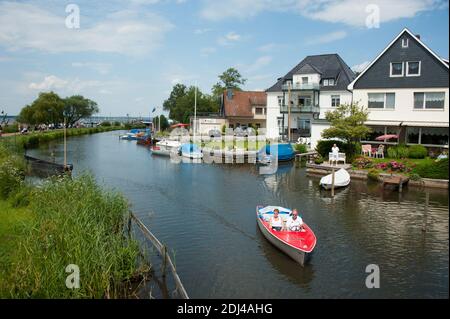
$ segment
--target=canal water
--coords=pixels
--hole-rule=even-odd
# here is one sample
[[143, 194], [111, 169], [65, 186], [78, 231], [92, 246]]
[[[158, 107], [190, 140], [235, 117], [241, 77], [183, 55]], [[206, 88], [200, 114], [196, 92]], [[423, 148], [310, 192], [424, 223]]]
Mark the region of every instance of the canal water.
[[[348, 188], [338, 191], [334, 199], [318, 186], [319, 178], [307, 176], [305, 169], [288, 164], [280, 167], [275, 175], [259, 175], [257, 167], [252, 165], [173, 164], [167, 158], [152, 156], [149, 150], [132, 142], [119, 140], [117, 131], [71, 138], [68, 143], [68, 160], [75, 166], [74, 175], [90, 170], [101, 183], [124, 193], [132, 205], [132, 209], [161, 241], [166, 244], [173, 253], [178, 272], [191, 298], [442, 298], [448, 298], [449, 228], [448, 191], [429, 190], [429, 209], [426, 217], [427, 231], [423, 233], [426, 191], [407, 187], [402, 194], [392, 191], [383, 191], [379, 185], [354, 180]], [[261, 234], [256, 224], [255, 209], [256, 205], [278, 205], [298, 209], [306, 222], [316, 233], [318, 242], [309, 264], [303, 268], [270, 244]], [[58, 141], [27, 152], [32, 156], [63, 162], [63, 143]], [[366, 267], [371, 264], [378, 265], [380, 270], [380, 289], [366, 288]]]

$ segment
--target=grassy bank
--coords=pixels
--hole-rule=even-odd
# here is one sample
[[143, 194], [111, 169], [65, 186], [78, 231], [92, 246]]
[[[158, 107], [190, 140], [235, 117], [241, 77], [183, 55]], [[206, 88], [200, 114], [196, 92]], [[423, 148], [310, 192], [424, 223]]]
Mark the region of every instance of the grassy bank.
[[[139, 249], [137, 242], [127, 237], [124, 231], [128, 213], [128, 204], [125, 198], [118, 193], [104, 190], [96, 183], [93, 177], [86, 175], [73, 179], [66, 176], [47, 180], [41, 187], [33, 187], [26, 184], [23, 179], [21, 158], [0, 144], [0, 189], [2, 196], [0, 200], [0, 298], [113, 298], [125, 296], [124, 290], [130, 280], [142, 271], [138, 263]], [[80, 270], [80, 288], [71, 290], [66, 287], [66, 279], [69, 274], [65, 270], [69, 264], [77, 265]]]
[[[5, 136], [0, 138], [0, 142], [2, 142], [15, 147], [16, 149], [20, 151], [25, 149], [37, 147], [41, 144], [54, 140], [61, 139], [64, 137], [64, 130], [55, 130], [53, 131], [35, 132], [25, 135]], [[83, 128], [73, 128], [67, 130], [67, 137], [92, 134], [104, 132], [125, 129], [120, 126], [107, 126], [105, 127]]]

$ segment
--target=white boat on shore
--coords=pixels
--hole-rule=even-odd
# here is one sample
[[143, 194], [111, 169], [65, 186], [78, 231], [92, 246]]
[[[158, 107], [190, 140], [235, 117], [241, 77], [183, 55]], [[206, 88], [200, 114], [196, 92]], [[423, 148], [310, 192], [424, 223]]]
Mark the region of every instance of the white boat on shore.
[[171, 153], [177, 153], [181, 145], [181, 143], [177, 141], [169, 140], [164, 140], [158, 142], [151, 148], [152, 154], [153, 155], [166, 156], [170, 156]]
[[[344, 187], [348, 186], [350, 182], [350, 176], [348, 172], [344, 169], [342, 168], [336, 172], [335, 173], [335, 177], [334, 186], [335, 188]], [[320, 183], [320, 185], [324, 188], [328, 190], [332, 188], [332, 173], [321, 178]]]
[[203, 155], [200, 148], [195, 144], [189, 143], [181, 145], [181, 153], [182, 157], [195, 160], [201, 160], [203, 157]]

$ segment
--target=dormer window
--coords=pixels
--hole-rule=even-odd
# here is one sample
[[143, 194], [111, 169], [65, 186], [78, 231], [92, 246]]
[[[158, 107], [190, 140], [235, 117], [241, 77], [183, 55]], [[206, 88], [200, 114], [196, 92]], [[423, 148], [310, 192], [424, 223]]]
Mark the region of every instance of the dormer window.
[[334, 86], [335, 84], [335, 79], [333, 78], [326, 78], [328, 79], [324, 79], [323, 82], [323, 86]]
[[403, 38], [402, 41], [402, 48], [408, 48], [409, 44], [409, 39], [407, 38]]
[[403, 77], [404, 75], [404, 71], [403, 62], [393, 62], [391, 63], [390, 64], [390, 77]]

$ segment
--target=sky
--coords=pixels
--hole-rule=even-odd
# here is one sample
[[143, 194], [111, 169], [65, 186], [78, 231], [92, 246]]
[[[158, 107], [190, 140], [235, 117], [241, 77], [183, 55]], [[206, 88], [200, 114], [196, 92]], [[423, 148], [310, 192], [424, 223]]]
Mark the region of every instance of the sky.
[[18, 114], [23, 106], [31, 103], [41, 92], [54, 91], [63, 97], [80, 94], [97, 102], [102, 116], [154, 116], [162, 112], [162, 104], [175, 84], [196, 85], [205, 93], [209, 93], [218, 76], [229, 67], [236, 67], [247, 81], [243, 90], [265, 90], [308, 55], [338, 53], [350, 67], [360, 70], [372, 60], [406, 27], [416, 34], [420, 34], [423, 42], [441, 57], [449, 58], [449, 11], [448, 0], [246, 0], [149, 0], [70, 1], [58, 0], [0, 1], [0, 109], [11, 115]]

